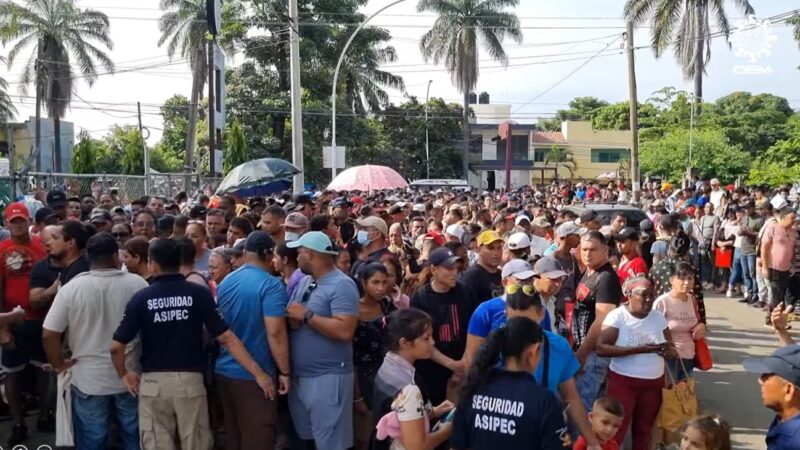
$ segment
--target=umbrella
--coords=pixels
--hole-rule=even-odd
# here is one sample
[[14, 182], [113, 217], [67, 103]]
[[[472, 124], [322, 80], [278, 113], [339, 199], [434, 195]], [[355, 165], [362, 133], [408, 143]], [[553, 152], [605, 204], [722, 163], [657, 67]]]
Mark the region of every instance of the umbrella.
[[327, 189], [332, 190], [343, 190], [347, 191], [358, 190], [362, 191], [405, 188], [409, 185], [404, 178], [394, 170], [386, 166], [368, 165], [363, 165], [350, 168], [342, 172], [329, 184]]
[[245, 197], [264, 195], [276, 192], [280, 192], [287, 189], [291, 182], [291, 178], [301, 171], [293, 165], [283, 160], [274, 158], [263, 158], [244, 163], [232, 169], [222, 181], [216, 191], [216, 195], [229, 194], [235, 194]]
[[605, 179], [606, 180], [615, 179], [618, 177], [618, 173], [616, 171], [612, 172], [608, 172], [597, 176], [596, 179], [601, 180]]

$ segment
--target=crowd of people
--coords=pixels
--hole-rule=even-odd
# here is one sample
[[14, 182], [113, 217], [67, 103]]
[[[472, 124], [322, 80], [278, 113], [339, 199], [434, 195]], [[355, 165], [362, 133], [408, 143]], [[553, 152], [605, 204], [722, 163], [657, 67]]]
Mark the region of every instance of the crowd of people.
[[[664, 438], [656, 426], [664, 387], [693, 377], [696, 344], [707, 332], [704, 292], [712, 289], [764, 310], [765, 324], [775, 327], [787, 346], [767, 360], [754, 362], [749, 369], [759, 372], [765, 405], [778, 413], [766, 439], [769, 449], [800, 449], [800, 350], [786, 333], [790, 305], [800, 298], [800, 252], [793, 191], [722, 187], [716, 178], [677, 190], [668, 183], [646, 183], [641, 205], [648, 219], [632, 224], [622, 211], [605, 218], [589, 207], [578, 213], [564, 205], [634, 200], [624, 185], [554, 183], [507, 193], [448, 191], [319, 192], [250, 198], [178, 194], [177, 198], [145, 197], [124, 205], [113, 195], [70, 197], [60, 190], [9, 204], [3, 212], [0, 335], [5, 394], [14, 423], [8, 445], [15, 446], [27, 440], [26, 414], [33, 397], [38, 410], [37, 431], [54, 431], [57, 409], [78, 449], [100, 449], [112, 444], [127, 449], [230, 449], [401, 450], [531, 448], [617, 449], [626, 443], [634, 450], [671, 446], [682, 449], [730, 450], [729, 425], [719, 416], [703, 415], [689, 419], [674, 437]], [[56, 376], [68, 387], [53, 392]]]

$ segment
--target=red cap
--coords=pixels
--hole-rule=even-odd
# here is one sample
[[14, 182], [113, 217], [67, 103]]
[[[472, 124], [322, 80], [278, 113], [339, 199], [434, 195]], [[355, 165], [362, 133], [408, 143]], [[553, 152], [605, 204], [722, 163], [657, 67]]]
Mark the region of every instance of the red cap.
[[736, 187], [732, 184], [730, 184], [726, 186], [726, 189], [729, 191], [733, 191], [735, 188]]
[[4, 212], [4, 221], [10, 221], [16, 218], [23, 218], [29, 221], [30, 217], [30, 213], [27, 207], [24, 203], [20, 202], [14, 202], [7, 206]]
[[364, 203], [362, 198], [357, 196], [351, 199], [352, 202], [358, 204], [362, 204]]
[[424, 235], [423, 241], [429, 239], [433, 240], [437, 245], [441, 246], [445, 245], [446, 241], [443, 235], [437, 232], [429, 232]]

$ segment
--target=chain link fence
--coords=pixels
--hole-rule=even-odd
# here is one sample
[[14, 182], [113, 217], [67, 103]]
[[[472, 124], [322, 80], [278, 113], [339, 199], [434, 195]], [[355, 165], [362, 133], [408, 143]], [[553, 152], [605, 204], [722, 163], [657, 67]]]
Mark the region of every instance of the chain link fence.
[[24, 176], [13, 176], [0, 177], [0, 200], [12, 199], [21, 194], [33, 194], [38, 188], [46, 191], [57, 189], [62, 190], [69, 196], [80, 196], [90, 194], [96, 197], [103, 193], [117, 192], [121, 204], [126, 204], [145, 195], [156, 195], [172, 199], [180, 192], [185, 192], [191, 197], [199, 193], [212, 195], [221, 178], [201, 177], [197, 174], [175, 173], [152, 173], [149, 178], [149, 187], [145, 176], [110, 174], [79, 174], [36, 172], [29, 172]]

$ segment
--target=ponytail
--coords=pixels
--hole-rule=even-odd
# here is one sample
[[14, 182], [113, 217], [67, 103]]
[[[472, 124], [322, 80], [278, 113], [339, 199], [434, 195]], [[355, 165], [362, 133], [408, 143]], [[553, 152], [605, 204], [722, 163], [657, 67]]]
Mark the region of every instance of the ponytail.
[[477, 392], [479, 388], [489, 383], [496, 373], [495, 368], [498, 362], [502, 363], [504, 358], [518, 358], [532, 345], [543, 341], [543, 332], [539, 324], [526, 317], [516, 317], [508, 320], [507, 324], [491, 333], [483, 347], [478, 352], [466, 380], [459, 393], [459, 402], [469, 402], [470, 398]]

